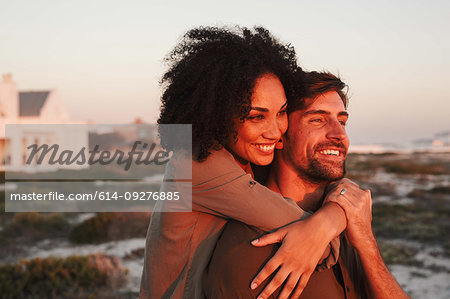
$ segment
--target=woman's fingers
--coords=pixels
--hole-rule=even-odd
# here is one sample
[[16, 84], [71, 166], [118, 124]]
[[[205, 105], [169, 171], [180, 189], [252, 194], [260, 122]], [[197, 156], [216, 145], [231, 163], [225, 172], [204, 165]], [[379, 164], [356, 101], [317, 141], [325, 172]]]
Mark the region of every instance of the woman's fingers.
[[291, 298], [296, 299], [294, 298], [299, 298], [301, 294], [306, 286], [312, 273], [313, 272], [307, 273], [305, 272], [301, 277], [293, 293], [292, 294]]
[[267, 298], [277, 290], [284, 282], [289, 275], [291, 273], [285, 269], [286, 268], [281, 267], [274, 276], [257, 298], [259, 299], [263, 299]]
[[255, 289], [265, 280], [275, 271], [280, 267], [281, 263], [278, 256], [278, 250], [277, 253], [267, 262], [263, 268], [256, 276], [251, 283], [251, 289]]
[[[255, 289], [264, 282], [267, 286], [263, 290], [258, 298], [266, 298], [274, 292], [282, 285], [286, 282], [281, 294], [282, 298], [291, 295], [292, 291], [296, 290], [297, 294], [301, 294], [311, 274], [317, 265], [322, 253], [329, 244], [328, 236], [323, 238], [311, 235], [310, 232], [317, 228], [317, 219], [312, 217], [303, 221], [295, 222], [275, 232], [262, 237], [256, 243], [252, 242], [256, 246], [263, 246], [282, 241], [282, 244], [273, 257], [267, 262], [259, 273], [255, 277], [251, 283], [251, 289]], [[269, 281], [264, 281], [271, 275], [276, 271], [274, 277]], [[303, 275], [304, 278], [297, 282]]]
[[359, 188], [359, 185], [356, 183], [346, 178], [340, 180], [329, 184], [326, 188], [326, 193], [328, 193], [337, 189], [342, 190], [342, 188], [345, 188], [345, 186], [352, 188]]
[[259, 238], [252, 241], [251, 244], [258, 247], [264, 246], [275, 243], [278, 243], [282, 241], [286, 234], [286, 230], [281, 229], [271, 233], [267, 234]]
[[299, 281], [300, 275], [296, 274], [296, 272], [291, 272], [284, 286], [282, 291], [278, 297], [280, 299], [289, 298], [291, 294], [297, 285], [297, 284]]

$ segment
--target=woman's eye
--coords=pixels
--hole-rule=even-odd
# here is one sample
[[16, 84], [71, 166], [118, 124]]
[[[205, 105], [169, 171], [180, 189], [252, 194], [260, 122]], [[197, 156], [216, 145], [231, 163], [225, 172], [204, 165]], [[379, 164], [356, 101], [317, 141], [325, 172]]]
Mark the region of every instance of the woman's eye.
[[254, 115], [252, 116], [248, 116], [247, 119], [250, 120], [260, 120], [264, 119], [264, 115]]

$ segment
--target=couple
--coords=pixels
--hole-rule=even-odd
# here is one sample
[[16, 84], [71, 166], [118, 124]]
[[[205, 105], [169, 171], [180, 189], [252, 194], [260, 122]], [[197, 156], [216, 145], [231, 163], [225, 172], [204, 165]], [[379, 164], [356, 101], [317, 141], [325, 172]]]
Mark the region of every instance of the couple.
[[[148, 233], [140, 298], [267, 298], [275, 296], [281, 298], [330, 298], [396, 298], [407, 297], [384, 265], [371, 229], [371, 192], [361, 190], [355, 183], [345, 179], [329, 185], [344, 176], [344, 164], [349, 141], [345, 132], [347, 98], [342, 90], [345, 86], [337, 77], [326, 73], [305, 73], [297, 66], [295, 53], [292, 47], [280, 43], [263, 28], [247, 29], [198, 28], [188, 32], [169, 56], [170, 68], [161, 81], [166, 84], [159, 124], [192, 124], [193, 163], [192, 168], [192, 212], [159, 212], [153, 214]], [[252, 165], [265, 166], [273, 163], [270, 171], [261, 170], [263, 186], [255, 181]]]

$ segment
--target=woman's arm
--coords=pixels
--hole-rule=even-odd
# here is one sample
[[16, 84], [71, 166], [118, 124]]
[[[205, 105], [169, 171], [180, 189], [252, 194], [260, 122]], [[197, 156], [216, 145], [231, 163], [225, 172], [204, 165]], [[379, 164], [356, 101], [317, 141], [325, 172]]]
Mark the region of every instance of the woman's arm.
[[[264, 246], [275, 243], [282, 242], [281, 246], [273, 257], [265, 264], [263, 268], [252, 281], [251, 286], [253, 290], [275, 271], [279, 268], [275, 276], [259, 295], [258, 298], [267, 298], [281, 286], [286, 280], [286, 283], [278, 298], [297, 298], [302, 292], [322, 255], [322, 251], [316, 248], [324, 248], [345, 229], [346, 221], [341, 221], [345, 214], [342, 209], [336, 204], [330, 203], [325, 205], [309, 218], [303, 221], [296, 222], [253, 241], [254, 246]], [[337, 252], [331, 253], [327, 260], [333, 259], [335, 264], [339, 256], [339, 249]], [[309, 263], [304, 262], [309, 259]]]
[[[261, 229], [265, 231], [270, 231], [281, 227], [304, 218], [306, 213], [293, 201], [285, 199], [281, 194], [274, 192], [258, 183], [237, 164], [231, 154], [227, 151], [223, 149], [222, 150], [213, 152], [205, 162], [193, 162], [192, 176], [193, 181], [192, 194], [192, 209], [198, 211], [212, 214], [220, 217], [231, 218]], [[338, 227], [346, 225], [345, 213], [341, 218], [336, 217], [335, 220], [339, 223]], [[322, 213], [329, 214], [328, 209]], [[333, 227], [337, 224], [333, 222]], [[330, 226], [330, 231], [334, 228]]]
[[[252, 226], [268, 231], [282, 227], [272, 236], [276, 236], [276, 240], [267, 239], [270, 243], [282, 242], [282, 246], [253, 281], [256, 286], [281, 266], [280, 270], [263, 292], [263, 297], [271, 294], [289, 277], [282, 295], [287, 297], [297, 284], [300, 278], [302, 279], [295, 290], [295, 294], [300, 294], [317, 265], [326, 257], [329, 266], [336, 262], [339, 254], [339, 243], [334, 241], [334, 248], [330, 249], [329, 244], [334, 239], [345, 229], [346, 223], [345, 213], [338, 205], [331, 203], [325, 206], [307, 220], [299, 222], [306, 214], [292, 201], [287, 200], [279, 194], [272, 191], [256, 182], [238, 166], [229, 152], [224, 150], [215, 152], [204, 162], [193, 164], [193, 210], [209, 213], [223, 217], [235, 219]], [[265, 238], [258, 246], [269, 244]], [[255, 288], [253, 282], [251, 288]], [[317, 233], [311, 234], [312, 230]]]

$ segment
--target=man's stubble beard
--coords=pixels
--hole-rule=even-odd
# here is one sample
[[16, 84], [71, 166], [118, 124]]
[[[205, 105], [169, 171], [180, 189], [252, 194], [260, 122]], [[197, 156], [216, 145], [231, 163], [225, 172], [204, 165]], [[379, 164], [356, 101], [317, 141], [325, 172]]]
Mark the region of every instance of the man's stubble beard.
[[319, 183], [335, 181], [344, 178], [346, 173], [346, 169], [345, 165], [346, 159], [341, 165], [331, 166], [320, 162], [317, 158], [307, 155], [308, 163], [306, 167], [299, 165], [295, 162], [294, 156], [290, 154], [291, 150], [287, 150], [287, 155], [290, 162], [291, 166], [293, 166], [300, 179], [302, 179], [314, 183]]
[[308, 165], [306, 169], [300, 167], [296, 167], [297, 172], [302, 178], [312, 182], [328, 182], [343, 179], [346, 173], [345, 163], [345, 159], [341, 166], [330, 166], [322, 163], [316, 159], [308, 159]]

